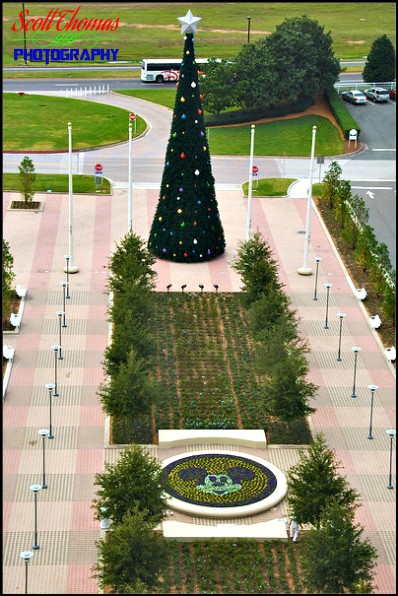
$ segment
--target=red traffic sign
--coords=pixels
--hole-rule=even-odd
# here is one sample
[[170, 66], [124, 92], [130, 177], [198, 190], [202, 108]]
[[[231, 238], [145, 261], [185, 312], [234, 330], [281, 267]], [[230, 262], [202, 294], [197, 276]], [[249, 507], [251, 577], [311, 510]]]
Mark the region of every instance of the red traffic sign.
[[95, 167], [96, 172], [102, 172], [103, 168], [104, 167], [100, 164], [96, 164]]
[[252, 173], [254, 174], [258, 173], [258, 167], [254, 165], [252, 168]]
[[129, 114], [129, 119], [133, 121], [136, 119], [136, 114], [132, 113]]

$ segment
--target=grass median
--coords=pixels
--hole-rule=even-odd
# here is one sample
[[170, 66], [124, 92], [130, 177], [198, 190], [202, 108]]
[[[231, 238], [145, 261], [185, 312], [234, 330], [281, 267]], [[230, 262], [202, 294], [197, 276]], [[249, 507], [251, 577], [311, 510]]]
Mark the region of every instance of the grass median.
[[[68, 174], [36, 174], [36, 178], [33, 187], [33, 192], [48, 192], [48, 191], [60, 193], [69, 191], [69, 178]], [[89, 194], [94, 193], [98, 190], [102, 193], [110, 194], [111, 190], [110, 181], [105, 178], [101, 177], [102, 183], [96, 186], [94, 176], [86, 175], [72, 175], [73, 190], [74, 194]], [[20, 192], [20, 176], [16, 173], [3, 173], [3, 190]]]
[[[11, 93], [4, 93], [3, 98], [3, 151], [30, 152], [68, 151], [68, 121], [72, 122], [72, 150], [80, 150], [109, 145], [128, 141], [128, 110], [86, 100], [35, 95]], [[140, 134], [146, 129], [146, 122], [138, 116], [135, 136]]]

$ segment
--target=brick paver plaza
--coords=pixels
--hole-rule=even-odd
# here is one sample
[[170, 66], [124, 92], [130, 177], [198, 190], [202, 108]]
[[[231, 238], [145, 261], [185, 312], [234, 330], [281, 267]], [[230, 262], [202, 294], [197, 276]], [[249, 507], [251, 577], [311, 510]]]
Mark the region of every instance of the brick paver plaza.
[[[395, 474], [393, 478], [394, 490], [388, 490], [390, 443], [386, 430], [395, 427], [395, 371], [387, 361], [362, 305], [355, 296], [344, 269], [316, 212], [312, 212], [310, 265], [315, 256], [323, 257], [319, 267], [318, 300], [313, 300], [314, 276], [306, 277], [296, 274], [303, 258], [306, 198], [253, 198], [252, 230], [259, 230], [270, 244], [279, 263], [280, 277], [298, 313], [302, 336], [308, 337], [311, 349], [309, 379], [319, 386], [312, 423], [316, 432], [322, 431], [328, 444], [333, 447], [349, 481], [361, 494], [362, 502], [357, 517], [379, 554], [375, 576], [376, 592], [382, 594], [395, 593]], [[92, 578], [92, 567], [96, 562], [96, 541], [100, 536], [99, 524], [93, 517], [91, 502], [95, 494], [94, 475], [115, 458], [115, 450], [107, 447], [105, 440], [105, 418], [96, 395], [97, 388], [104, 379], [101, 362], [108, 338], [106, 281], [108, 257], [125, 233], [127, 226], [127, 190], [116, 189], [112, 196], [74, 196], [74, 261], [81, 271], [70, 277], [71, 298], [67, 301], [65, 329], [62, 336], [63, 360], [58, 362], [59, 397], [54, 397], [52, 412], [54, 438], [46, 441], [46, 474], [48, 487], [38, 493], [38, 549], [29, 564], [29, 592], [37, 594], [69, 594], [98, 593], [96, 580]], [[24, 592], [24, 565], [19, 552], [32, 549], [34, 537], [34, 498], [28, 486], [42, 482], [42, 441], [37, 431], [49, 426], [49, 396], [44, 384], [54, 382], [55, 366], [52, 345], [58, 343], [58, 318], [54, 311], [62, 309], [65, 256], [68, 251], [68, 195], [54, 194], [35, 195], [46, 203], [40, 213], [7, 210], [14, 193], [4, 193], [3, 210], [4, 238], [9, 241], [14, 260], [15, 282], [28, 288], [27, 300], [19, 335], [6, 335], [3, 342], [15, 348], [15, 359], [3, 407], [3, 524], [4, 538], [3, 593], [15, 594]], [[189, 265], [157, 262], [157, 289], [163, 291], [170, 282], [175, 292], [187, 283], [187, 291], [199, 291], [198, 284], [203, 283], [206, 291], [214, 291], [213, 284], [219, 284], [219, 291], [240, 291], [240, 280], [230, 265], [236, 253], [238, 240], [245, 240], [246, 202], [239, 191], [223, 191], [216, 193], [228, 245], [225, 255], [207, 264]], [[133, 229], [146, 239], [158, 198], [158, 190], [138, 189], [133, 192]], [[368, 440], [371, 383], [379, 386], [375, 396], [373, 424], [374, 440]], [[357, 363], [357, 398], [351, 398], [354, 361], [353, 346], [361, 347]], [[337, 362], [340, 310], [346, 313], [342, 329], [342, 362]], [[329, 305], [329, 329], [324, 329], [326, 299], [325, 282], [332, 283]], [[392, 466], [395, 470], [395, 441]]]

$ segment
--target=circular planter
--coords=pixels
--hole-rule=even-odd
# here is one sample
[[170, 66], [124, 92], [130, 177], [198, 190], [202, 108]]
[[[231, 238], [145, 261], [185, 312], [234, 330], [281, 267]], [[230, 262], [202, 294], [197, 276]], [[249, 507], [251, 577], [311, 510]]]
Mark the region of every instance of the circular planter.
[[173, 456], [162, 462], [163, 472], [167, 478], [167, 503], [168, 507], [189, 515], [220, 518], [243, 517], [254, 515], [273, 507], [286, 496], [287, 486], [285, 475], [276, 466], [261, 458], [244, 453], [220, 450], [205, 450]]

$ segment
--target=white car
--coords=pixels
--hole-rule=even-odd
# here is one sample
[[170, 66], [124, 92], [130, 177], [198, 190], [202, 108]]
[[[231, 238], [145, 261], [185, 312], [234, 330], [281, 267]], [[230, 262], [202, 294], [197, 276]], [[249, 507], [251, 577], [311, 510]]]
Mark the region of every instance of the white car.
[[356, 90], [351, 90], [349, 91], [343, 92], [341, 96], [343, 100], [344, 100], [355, 105], [362, 105], [366, 104], [366, 97], [363, 92]]
[[388, 90], [379, 87], [375, 87], [364, 91], [367, 98], [375, 102], [387, 102], [389, 99], [389, 95]]

